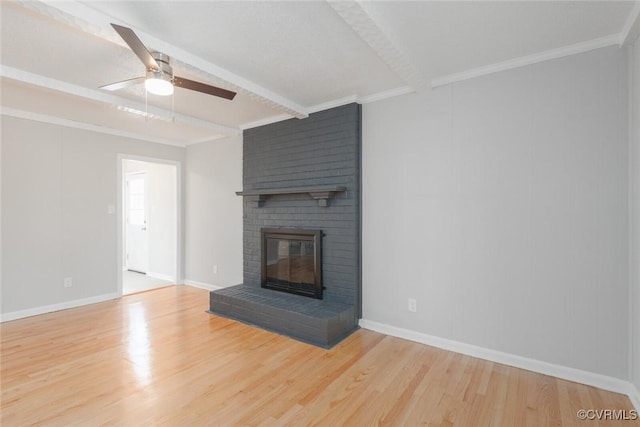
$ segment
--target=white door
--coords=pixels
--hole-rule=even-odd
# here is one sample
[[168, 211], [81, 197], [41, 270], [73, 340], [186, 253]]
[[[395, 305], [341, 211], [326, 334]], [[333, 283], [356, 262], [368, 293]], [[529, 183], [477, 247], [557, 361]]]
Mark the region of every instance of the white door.
[[148, 263], [147, 211], [146, 194], [146, 173], [132, 173], [126, 175], [126, 269], [142, 273], [147, 273]]

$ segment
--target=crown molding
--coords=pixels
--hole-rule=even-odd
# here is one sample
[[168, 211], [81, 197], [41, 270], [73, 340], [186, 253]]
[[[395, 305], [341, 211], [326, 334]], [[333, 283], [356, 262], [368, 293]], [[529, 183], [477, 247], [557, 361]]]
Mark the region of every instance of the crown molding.
[[[409, 93], [415, 92], [414, 88], [407, 86], [401, 87], [363, 97], [353, 95], [333, 100], [320, 104], [315, 105], [307, 108], [309, 114], [353, 103], [363, 104], [401, 95]], [[244, 130], [289, 119], [292, 116], [286, 115], [277, 115], [241, 125], [240, 128]]]
[[[258, 102], [287, 113], [298, 118], [303, 118], [308, 116], [304, 107], [258, 84], [240, 76], [169, 43], [148, 34], [136, 28], [135, 32], [144, 42], [170, 56], [176, 65], [203, 80], [216, 82]], [[118, 20], [77, 1], [29, 1], [18, 4], [64, 24], [122, 46], [127, 46], [111, 29], [110, 23], [114, 22], [120, 25], [130, 26], [129, 24]]]
[[185, 148], [185, 144], [176, 143], [175, 141], [154, 137], [148, 135], [123, 131], [118, 129], [90, 124], [32, 112], [2, 106], [0, 109], [0, 115], [10, 117], [66, 127], [105, 134], [115, 136], [172, 146]]
[[308, 110], [309, 114], [329, 109], [356, 102], [358, 102], [358, 98], [356, 95], [353, 95], [333, 100], [313, 106], [309, 107]]
[[538, 53], [517, 58], [452, 74], [433, 79], [430, 86], [434, 88], [456, 82], [521, 67], [585, 52], [605, 47], [619, 45], [620, 35], [618, 34], [608, 36], [596, 39]]
[[619, 45], [622, 46], [633, 45], [640, 35], [640, 0], [636, 0], [635, 4], [630, 13], [620, 34]]
[[359, 98], [360, 103], [364, 104], [398, 96], [416, 92], [412, 87], [405, 86], [377, 93]]

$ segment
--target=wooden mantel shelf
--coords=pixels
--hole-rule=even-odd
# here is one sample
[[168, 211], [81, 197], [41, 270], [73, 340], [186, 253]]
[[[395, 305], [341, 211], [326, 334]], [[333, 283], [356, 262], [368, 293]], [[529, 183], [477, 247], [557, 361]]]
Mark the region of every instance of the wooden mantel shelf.
[[318, 201], [318, 206], [324, 207], [328, 206], [328, 200], [333, 197], [337, 193], [346, 191], [346, 187], [342, 186], [312, 186], [308, 187], [281, 188], [267, 189], [262, 189], [250, 190], [235, 192], [239, 196], [250, 197], [258, 203], [258, 207], [262, 207], [266, 198], [269, 196], [277, 195], [296, 194], [301, 194], [308, 193], [310, 196]]

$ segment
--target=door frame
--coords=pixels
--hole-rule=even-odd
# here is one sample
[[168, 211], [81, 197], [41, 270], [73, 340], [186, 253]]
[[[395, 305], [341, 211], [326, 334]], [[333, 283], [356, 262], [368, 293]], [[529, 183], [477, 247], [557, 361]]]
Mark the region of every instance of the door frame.
[[176, 249], [175, 272], [176, 272], [175, 283], [180, 285], [183, 281], [183, 255], [184, 251], [183, 244], [183, 203], [182, 172], [182, 163], [178, 161], [136, 155], [123, 153], [117, 153], [117, 200], [116, 208], [117, 218], [117, 226], [116, 230], [117, 236], [116, 252], [117, 266], [117, 292], [121, 297], [123, 293], [124, 246], [125, 239], [124, 232], [125, 232], [124, 221], [125, 216], [124, 193], [124, 188], [126, 180], [123, 164], [125, 160], [131, 160], [162, 164], [171, 165], [176, 167], [176, 240], [177, 247]]

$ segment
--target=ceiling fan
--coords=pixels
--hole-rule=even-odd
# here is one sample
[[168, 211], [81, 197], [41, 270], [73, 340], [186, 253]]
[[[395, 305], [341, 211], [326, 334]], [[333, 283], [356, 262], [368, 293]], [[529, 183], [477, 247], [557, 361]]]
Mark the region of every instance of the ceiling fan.
[[174, 87], [179, 87], [231, 100], [235, 97], [236, 93], [228, 90], [173, 75], [173, 71], [170, 65], [170, 57], [160, 52], [149, 51], [133, 31], [129, 28], [111, 23], [111, 25], [146, 67], [146, 76], [134, 78], [118, 82], [105, 85], [99, 88], [112, 91], [132, 86], [137, 84], [144, 83], [147, 91], [157, 95], [169, 95], [173, 94]]

